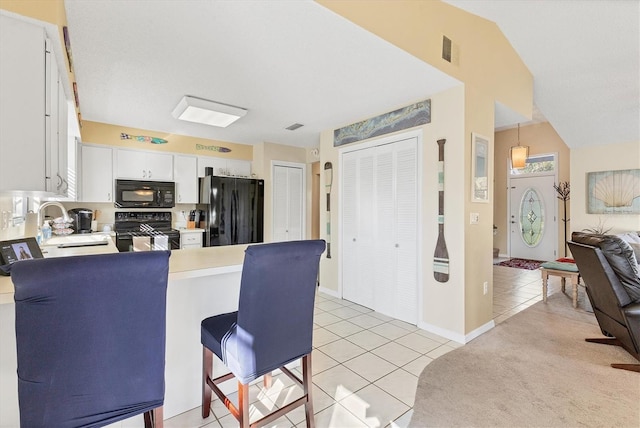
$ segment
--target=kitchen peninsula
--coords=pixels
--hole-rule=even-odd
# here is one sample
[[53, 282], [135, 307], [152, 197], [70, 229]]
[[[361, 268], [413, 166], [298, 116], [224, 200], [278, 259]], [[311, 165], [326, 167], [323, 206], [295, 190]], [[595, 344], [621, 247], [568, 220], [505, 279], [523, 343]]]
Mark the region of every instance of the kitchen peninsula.
[[[199, 406], [201, 402], [201, 364], [200, 323], [203, 318], [213, 315], [237, 310], [241, 273], [246, 245], [199, 248], [171, 251], [167, 297], [167, 320], [164, 415], [166, 419]], [[19, 418], [17, 393], [15, 325], [15, 305], [13, 299], [13, 285], [9, 277], [0, 277], [0, 427], [14, 427], [19, 425]], [[118, 252], [112, 242], [109, 246], [91, 247], [81, 247], [73, 251], [83, 250], [83, 254], [90, 252]], [[226, 370], [222, 364], [216, 361], [214, 369], [219, 372]], [[143, 425], [141, 417], [133, 420], [135, 424]]]

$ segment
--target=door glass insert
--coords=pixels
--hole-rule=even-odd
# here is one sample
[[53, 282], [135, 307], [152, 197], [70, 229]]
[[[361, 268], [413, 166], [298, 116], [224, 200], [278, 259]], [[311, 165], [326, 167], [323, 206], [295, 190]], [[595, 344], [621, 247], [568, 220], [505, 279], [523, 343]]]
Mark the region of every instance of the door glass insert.
[[516, 175], [538, 173], [545, 173], [552, 172], [556, 169], [555, 154], [548, 154], [546, 155], [538, 155], [527, 157], [525, 165], [523, 168], [511, 168], [510, 175]]
[[544, 209], [542, 199], [536, 189], [532, 188], [528, 188], [523, 194], [519, 210], [519, 217], [521, 237], [525, 244], [530, 247], [534, 247], [538, 245], [542, 239], [544, 228]]

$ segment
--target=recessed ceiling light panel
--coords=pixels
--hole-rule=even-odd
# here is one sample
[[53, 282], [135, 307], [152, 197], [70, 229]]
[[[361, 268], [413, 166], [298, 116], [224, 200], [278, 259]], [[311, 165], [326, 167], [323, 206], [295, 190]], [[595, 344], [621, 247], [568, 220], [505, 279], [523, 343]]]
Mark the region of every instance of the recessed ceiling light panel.
[[200, 98], [189, 96], [184, 96], [173, 111], [172, 115], [177, 119], [219, 127], [226, 127], [240, 118], [246, 115], [247, 110], [245, 109]]

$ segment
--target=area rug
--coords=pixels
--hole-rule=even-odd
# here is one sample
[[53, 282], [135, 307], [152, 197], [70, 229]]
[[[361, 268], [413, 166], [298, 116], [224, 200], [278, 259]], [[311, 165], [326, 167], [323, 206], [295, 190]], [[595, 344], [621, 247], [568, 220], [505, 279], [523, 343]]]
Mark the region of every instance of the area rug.
[[619, 347], [585, 342], [585, 337], [602, 337], [594, 315], [572, 307], [571, 298], [560, 292], [550, 296], [547, 303], [540, 302], [500, 323], [496, 327], [465, 345], [438, 358], [429, 364], [420, 375], [410, 427], [567, 427], [588, 426], [637, 427], [640, 419], [640, 374], [611, 368], [610, 363], [638, 363], [633, 357]]
[[543, 261], [532, 260], [516, 258], [512, 258], [501, 262], [497, 264], [501, 266], [531, 270], [535, 270], [539, 268]]

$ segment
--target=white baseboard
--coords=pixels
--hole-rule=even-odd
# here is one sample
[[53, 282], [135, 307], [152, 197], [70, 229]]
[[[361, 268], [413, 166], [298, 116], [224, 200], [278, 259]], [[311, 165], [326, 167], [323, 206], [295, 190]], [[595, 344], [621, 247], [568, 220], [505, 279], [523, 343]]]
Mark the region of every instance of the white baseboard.
[[495, 323], [493, 319], [492, 320], [472, 331], [466, 335], [465, 336], [465, 343], [467, 343], [479, 336], [495, 327]]
[[336, 298], [341, 298], [341, 296], [339, 295], [337, 290], [328, 289], [324, 287], [320, 286], [318, 288], [319, 293], [320, 292]]
[[465, 344], [464, 335], [446, 329], [427, 323], [423, 322], [419, 322], [417, 326], [422, 329], [427, 331], [438, 335], [447, 339], [452, 340], [461, 344]]
[[487, 323], [474, 330], [466, 335], [451, 331], [428, 323], [420, 322], [417, 327], [461, 344], [465, 344], [484, 333], [492, 329], [495, 325], [494, 321], [492, 320]]

